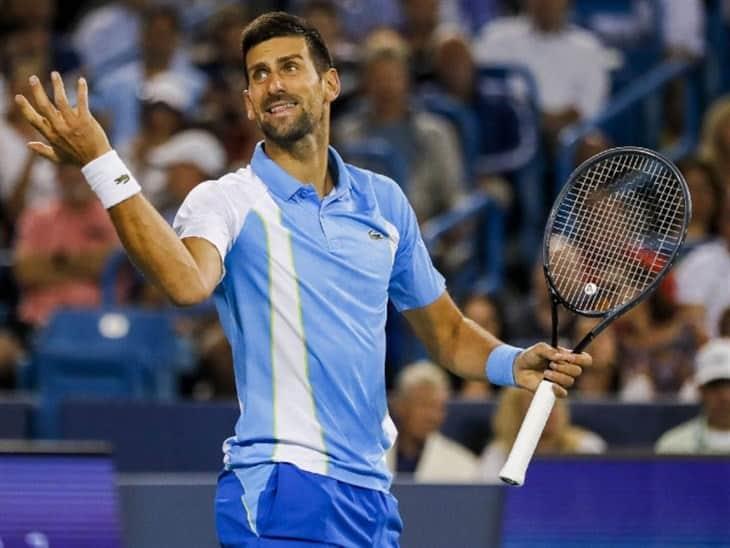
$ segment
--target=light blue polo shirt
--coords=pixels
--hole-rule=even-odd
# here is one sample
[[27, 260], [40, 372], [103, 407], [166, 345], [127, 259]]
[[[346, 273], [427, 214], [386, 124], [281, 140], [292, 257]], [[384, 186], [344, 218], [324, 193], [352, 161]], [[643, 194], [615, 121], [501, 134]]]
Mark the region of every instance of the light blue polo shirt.
[[355, 485], [386, 491], [392, 481], [384, 457], [397, 435], [387, 409], [384, 368], [386, 311], [389, 297], [399, 311], [429, 305], [445, 291], [444, 279], [434, 268], [421, 237], [415, 215], [398, 185], [388, 178], [344, 163], [335, 149], [329, 148], [329, 166], [337, 185], [321, 201], [313, 187], [295, 180], [267, 156], [261, 143], [256, 148], [250, 166], [216, 180], [202, 183], [187, 196], [173, 224], [180, 237], [203, 237], [214, 244], [222, 256], [225, 272], [215, 294], [220, 320], [232, 347], [237, 390], [241, 413], [233, 436], [224, 442], [225, 466], [233, 470], [253, 469], [276, 462], [289, 462], [308, 472], [326, 475]]

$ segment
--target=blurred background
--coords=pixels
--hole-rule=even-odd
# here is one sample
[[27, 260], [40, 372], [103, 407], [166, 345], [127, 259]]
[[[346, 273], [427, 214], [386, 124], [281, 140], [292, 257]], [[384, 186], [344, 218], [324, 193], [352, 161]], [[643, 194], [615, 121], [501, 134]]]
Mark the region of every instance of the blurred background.
[[[690, 187], [694, 212], [683, 254], [655, 294], [610, 327], [589, 348], [597, 365], [581, 377], [568, 402], [557, 406], [538, 448], [539, 459], [520, 492], [496, 486], [498, 473], [530, 400], [526, 393], [456, 379], [434, 365], [395, 311], [388, 316], [386, 378], [400, 441], [389, 455], [406, 524], [403, 546], [556, 546], [701, 545], [730, 546], [730, 461], [730, 377], [730, 2], [723, 0], [116, 0], [0, 0], [0, 441], [0, 542], [0, 546], [214, 546], [212, 499], [222, 440], [231, 434], [237, 415], [230, 351], [211, 302], [187, 309], [174, 309], [128, 262], [108, 218], [76, 167], [55, 165], [30, 153], [24, 143], [39, 136], [23, 120], [11, 97], [26, 90], [29, 75], [59, 70], [71, 91], [82, 74], [90, 83], [92, 109], [152, 202], [170, 222], [186, 194], [199, 183], [247, 165], [260, 132], [244, 115], [240, 31], [253, 17], [275, 8], [299, 14], [317, 27], [331, 49], [344, 88], [333, 108], [332, 141], [348, 161], [394, 177], [413, 204], [428, 248], [464, 313], [512, 345], [527, 345], [550, 338], [550, 303], [542, 272], [541, 237], [552, 202], [576, 165], [611, 146], [634, 145], [656, 149], [678, 164]], [[592, 320], [565, 315], [561, 320], [561, 344], [569, 346], [592, 328]], [[551, 508], [550, 520], [538, 519], [540, 508]], [[39, 516], [35, 526], [18, 507]]]

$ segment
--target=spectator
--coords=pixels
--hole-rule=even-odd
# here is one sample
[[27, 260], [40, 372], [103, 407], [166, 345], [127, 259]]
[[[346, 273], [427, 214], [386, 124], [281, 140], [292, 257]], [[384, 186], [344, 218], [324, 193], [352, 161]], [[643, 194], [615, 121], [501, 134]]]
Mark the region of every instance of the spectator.
[[[593, 358], [593, 366], [584, 370], [575, 387], [575, 393], [579, 398], [588, 399], [605, 399], [615, 396], [617, 390], [618, 378], [617, 364], [618, 358], [618, 343], [615, 326], [609, 325], [601, 334], [592, 341], [588, 350]], [[575, 320], [573, 340], [573, 347], [578, 344], [587, 333], [600, 321], [594, 318], [580, 317]]]
[[662, 435], [657, 442], [655, 450], [659, 453], [711, 454], [730, 454], [730, 338], [710, 340], [699, 352], [696, 359], [695, 381], [699, 388], [701, 399], [701, 415], [670, 430]]
[[186, 113], [191, 113], [195, 108], [207, 85], [205, 74], [193, 67], [180, 46], [180, 29], [178, 16], [174, 8], [162, 6], [151, 9], [145, 12], [141, 37], [141, 60], [129, 63], [100, 78], [96, 86], [95, 108], [111, 117], [111, 141], [115, 146], [126, 145], [137, 133], [140, 123], [140, 91], [146, 85], [162, 75], [173, 81], [184, 100], [183, 107]]
[[[552, 332], [551, 303], [551, 298], [544, 275], [542, 261], [537, 261], [531, 270], [530, 291], [527, 299], [519, 299], [506, 309], [506, 324], [510, 337], [511, 344], [527, 347], [541, 340], [549, 340]], [[572, 335], [574, 316], [566, 311], [563, 307], [558, 307], [559, 319], [559, 344], [565, 347], [569, 346]]]
[[175, 78], [168, 72], [155, 77], [144, 85], [139, 96], [141, 111], [141, 123], [138, 134], [125, 146], [118, 147], [120, 154], [138, 174], [150, 202], [158, 206], [165, 201], [165, 176], [162, 170], [156, 168], [149, 163], [149, 155], [157, 147], [162, 145], [186, 125], [185, 111], [186, 95], [177, 87]]
[[705, 114], [702, 129], [702, 138], [700, 148], [700, 157], [713, 168], [716, 178], [720, 182], [724, 192], [730, 192], [730, 96], [724, 96], [713, 103]]
[[197, 118], [222, 138], [230, 163], [244, 167], [249, 163], [255, 146], [263, 137], [255, 122], [247, 118], [241, 92], [247, 85], [241, 66], [240, 38], [241, 30], [249, 21], [249, 12], [238, 4], [225, 7], [211, 20], [208, 33], [210, 37], [209, 57], [204, 61], [202, 67], [210, 79], [210, 86], [202, 98]]
[[140, 29], [149, 0], [118, 0], [100, 5], [88, 11], [80, 20], [73, 34], [72, 40], [75, 48], [79, 55], [83, 69], [90, 79], [94, 80], [136, 59], [139, 54], [139, 45]]
[[525, 15], [498, 19], [485, 25], [475, 43], [475, 55], [479, 63], [512, 63], [526, 66], [533, 74], [537, 83], [539, 104], [543, 114], [542, 125], [549, 142], [554, 142], [561, 129], [573, 123], [595, 116], [604, 105], [609, 92], [609, 61], [607, 53], [593, 34], [588, 31], [571, 25], [568, 21], [569, 0], [527, 0]]
[[33, 327], [45, 324], [51, 314], [59, 307], [94, 307], [100, 304], [99, 277], [109, 253], [118, 243], [114, 229], [105, 210], [76, 166], [62, 164], [57, 167], [57, 179], [61, 198], [43, 207], [32, 207], [25, 210], [20, 218], [15, 253], [15, 273], [21, 288], [19, 319]]
[[[492, 420], [493, 439], [484, 450], [480, 459], [480, 479], [490, 483], [500, 483], [499, 472], [504, 464], [513, 445], [533, 395], [528, 391], [516, 388], [506, 388], [501, 391], [499, 402]], [[606, 448], [606, 442], [596, 434], [571, 424], [569, 409], [565, 399], [558, 399], [549, 418], [536, 449], [536, 454], [596, 454], [604, 452]]]
[[[7, 223], [13, 225], [26, 205], [39, 206], [55, 198], [58, 194], [55, 182], [55, 170], [51, 163], [28, 150], [26, 144], [30, 140], [37, 140], [41, 137], [25, 120], [15, 102], [11, 100], [7, 105], [7, 110], [4, 119], [0, 119], [0, 195]], [[30, 74], [37, 74], [38, 66], [33, 62], [16, 61], [9, 72], [9, 97], [22, 93], [29, 93], [28, 78]]]
[[364, 84], [366, 103], [363, 110], [342, 117], [335, 127], [335, 140], [344, 145], [356, 143], [368, 138], [378, 138], [384, 140], [404, 159], [407, 169], [407, 180], [399, 180], [421, 223], [452, 208], [461, 196], [463, 184], [463, 157], [452, 129], [444, 122], [410, 104], [410, 88], [407, 47], [401, 38], [392, 31], [381, 31], [371, 35], [365, 47]]
[[336, 109], [333, 113], [333, 117], [337, 117], [339, 113], [345, 112], [358, 91], [359, 79], [359, 57], [356, 45], [348, 40], [344, 33], [339, 13], [334, 2], [330, 0], [310, 0], [305, 5], [302, 11], [302, 17], [311, 23], [319, 32], [331, 53], [334, 63], [338, 70], [341, 84], [341, 91], [337, 101], [332, 105]]
[[695, 250], [688, 254], [678, 266], [676, 272], [678, 299], [683, 306], [687, 315], [692, 318], [700, 329], [704, 329], [711, 338], [717, 335], [720, 316], [723, 310], [730, 306], [730, 234], [730, 193], [725, 193], [719, 217], [719, 237], [707, 243], [697, 246]]
[[436, 31], [440, 22], [440, 0], [401, 0], [403, 19], [401, 31], [408, 44], [410, 53], [409, 62], [414, 82], [419, 83], [433, 79], [434, 75], [433, 61]]
[[621, 379], [621, 395], [623, 399], [639, 401], [650, 400], [658, 396], [677, 396], [684, 385], [691, 378], [693, 370], [692, 361], [704, 335], [696, 330], [693, 322], [683, 314], [676, 300], [676, 284], [674, 276], [670, 273], [661, 283], [657, 291], [618, 320], [614, 325], [619, 337], [619, 368]]
[[193, 188], [205, 180], [217, 178], [227, 165], [225, 152], [219, 141], [211, 134], [203, 130], [191, 129], [176, 134], [165, 143], [157, 147], [151, 152], [149, 160], [152, 166], [166, 170], [166, 203], [162, 204], [161, 213], [172, 223], [173, 218], [184, 199]]
[[400, 474], [413, 474], [415, 480], [422, 482], [467, 482], [475, 479], [477, 459], [470, 451], [439, 433], [445, 417], [446, 405], [449, 395], [449, 383], [447, 375], [441, 368], [427, 361], [420, 361], [407, 366], [399, 374], [391, 404], [394, 419], [398, 425], [399, 433], [396, 444], [392, 447], [387, 457], [391, 471]]
[[714, 175], [712, 168], [705, 162], [697, 158], [691, 157], [684, 159], [677, 164], [688, 184], [692, 205], [692, 215], [682, 253], [684, 257], [696, 247], [707, 242], [716, 236], [722, 199], [722, 190]]

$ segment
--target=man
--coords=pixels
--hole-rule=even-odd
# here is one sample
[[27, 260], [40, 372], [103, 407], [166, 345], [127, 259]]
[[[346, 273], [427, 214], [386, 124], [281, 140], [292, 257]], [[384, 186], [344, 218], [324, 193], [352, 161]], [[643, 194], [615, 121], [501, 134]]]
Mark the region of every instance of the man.
[[661, 436], [656, 445], [657, 453], [721, 454], [730, 454], [730, 338], [710, 340], [697, 354], [695, 380], [700, 392], [702, 408], [701, 415], [670, 430]]
[[712, 338], [718, 335], [719, 323], [723, 310], [730, 306], [730, 239], [730, 192], [726, 192], [722, 201], [718, 223], [719, 237], [698, 246], [686, 256], [678, 266], [676, 271], [677, 297], [685, 312], [696, 324], [698, 331], [706, 333]]
[[470, 482], [477, 479], [478, 464], [477, 457], [464, 447], [439, 433], [446, 416], [446, 406], [449, 396], [449, 380], [445, 372], [434, 364], [427, 361], [420, 361], [407, 366], [399, 373], [391, 403], [395, 421], [398, 427], [398, 439], [388, 454], [388, 464], [391, 471], [396, 473], [411, 474], [417, 482]]
[[526, 15], [499, 19], [486, 24], [474, 45], [475, 55], [479, 63], [512, 63], [526, 66], [535, 76], [546, 136], [551, 142], [556, 140], [561, 129], [575, 122], [592, 117], [602, 108], [609, 93], [609, 73], [610, 65], [607, 53], [591, 32], [570, 25], [568, 20], [570, 0], [526, 0]]
[[462, 196], [464, 179], [463, 156], [456, 135], [446, 122], [414, 105], [410, 91], [410, 77], [408, 65], [408, 46], [398, 34], [389, 30], [379, 30], [370, 36], [365, 45], [363, 55], [363, 84], [366, 100], [363, 110], [341, 117], [335, 127], [336, 141], [341, 144], [352, 145], [367, 139], [381, 139], [404, 161], [407, 181], [399, 181], [416, 213], [418, 221], [422, 223], [453, 208]]
[[107, 209], [131, 258], [178, 306], [196, 304], [215, 292], [220, 318], [232, 347], [241, 414], [234, 436], [224, 443], [225, 464], [216, 499], [218, 534], [223, 547], [290, 545], [396, 546], [401, 526], [394, 499], [388, 493], [390, 478], [384, 457], [396, 434], [387, 412], [383, 369], [386, 305], [389, 297], [403, 313], [438, 362], [461, 376], [483, 378], [486, 372], [493, 382], [520, 385], [533, 391], [544, 377], [558, 383], [554, 391], [562, 397], [591, 357], [556, 350], [542, 343], [524, 351], [505, 345], [464, 318], [445, 291], [443, 279], [431, 264], [412, 211], [397, 185], [384, 177], [346, 165], [328, 144], [330, 105], [339, 94], [339, 77], [317, 32], [300, 19], [280, 12], [257, 17], [243, 32], [242, 49], [248, 88], [244, 93], [247, 115], [258, 123], [265, 137], [247, 168], [197, 186], [182, 206], [175, 221], [176, 234], [139, 191], [139, 186], [111, 148], [103, 131], [88, 111], [87, 83], [79, 80], [77, 109], [68, 104], [59, 75], [53, 74], [55, 106], [48, 100], [36, 77], [31, 77], [33, 106], [24, 96], [15, 97], [25, 114], [51, 144], [29, 143], [33, 150], [51, 159], [71, 158], [80, 166]]
[[20, 288], [19, 319], [31, 327], [41, 327], [57, 309], [63, 307], [98, 307], [101, 301], [100, 276], [109, 255], [119, 244], [117, 237], [106, 213], [76, 166], [68, 164], [62, 164], [57, 167], [56, 177], [61, 197], [43, 206], [32, 206], [24, 210], [19, 219], [15, 250], [14, 272]]

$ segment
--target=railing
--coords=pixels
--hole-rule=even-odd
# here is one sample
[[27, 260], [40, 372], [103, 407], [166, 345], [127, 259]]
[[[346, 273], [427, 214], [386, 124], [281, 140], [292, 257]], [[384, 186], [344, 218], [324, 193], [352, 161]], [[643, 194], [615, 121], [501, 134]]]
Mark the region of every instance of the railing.
[[575, 153], [580, 140], [595, 130], [599, 129], [635, 108], [644, 106], [646, 133], [643, 138], [643, 142], [619, 143], [645, 146], [651, 148], [658, 148], [661, 116], [661, 92], [674, 80], [684, 77], [684, 109], [683, 132], [679, 140], [671, 148], [661, 151], [669, 158], [675, 160], [690, 152], [696, 146], [701, 114], [701, 103], [699, 79], [699, 71], [700, 63], [694, 62], [667, 61], [657, 66], [640, 79], [625, 88], [614, 97], [605, 109], [594, 118], [567, 128], [561, 132], [556, 160], [555, 192], [557, 192], [567, 180], [574, 167]]
[[422, 230], [424, 242], [429, 250], [433, 253], [446, 236], [454, 229], [471, 220], [476, 220], [479, 224], [478, 232], [476, 236], [479, 246], [470, 260], [477, 261], [481, 258], [483, 263], [477, 266], [478, 277], [474, 286], [486, 292], [490, 292], [500, 289], [503, 283], [504, 261], [504, 234], [505, 216], [503, 208], [492, 198], [483, 192], [477, 191], [468, 196], [453, 210], [438, 216], [424, 223]]

